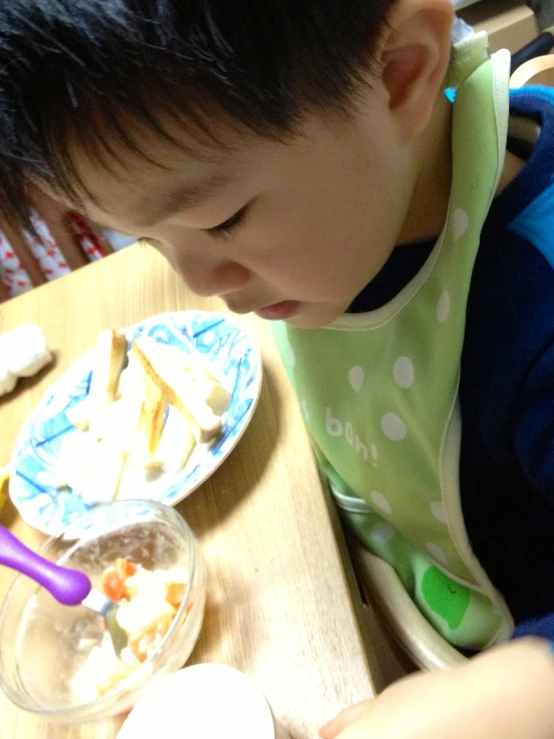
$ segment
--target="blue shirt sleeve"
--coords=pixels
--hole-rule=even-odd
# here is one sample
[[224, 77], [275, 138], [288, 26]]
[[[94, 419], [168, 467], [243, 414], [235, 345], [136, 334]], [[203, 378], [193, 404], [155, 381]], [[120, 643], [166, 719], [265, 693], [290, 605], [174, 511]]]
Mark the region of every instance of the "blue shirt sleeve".
[[[519, 402], [514, 437], [516, 455], [531, 486], [554, 507], [554, 344], [547, 347], [526, 378]], [[513, 634], [514, 638], [532, 635], [554, 640], [554, 612], [531, 618], [517, 624]], [[545, 587], [550, 587], [554, 579], [554, 572], [550, 576], [545, 572]], [[540, 567], [542, 563], [538, 562], [536, 566]]]
[[554, 506], [554, 344], [550, 344], [543, 352], [542, 356], [535, 363], [526, 378], [518, 400], [514, 432], [515, 452], [526, 477], [534, 489], [543, 496]]
[[513, 638], [519, 638], [527, 636], [533, 636], [542, 637], [552, 641], [554, 640], [554, 613], [551, 613], [539, 618], [531, 618], [517, 625], [513, 633]]

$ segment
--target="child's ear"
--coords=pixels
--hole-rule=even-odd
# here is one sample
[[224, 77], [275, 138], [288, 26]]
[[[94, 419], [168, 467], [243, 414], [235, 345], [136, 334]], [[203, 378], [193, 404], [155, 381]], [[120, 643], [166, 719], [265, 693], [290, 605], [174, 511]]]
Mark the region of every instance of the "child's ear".
[[380, 76], [388, 96], [388, 107], [397, 122], [401, 134], [407, 139], [414, 138], [425, 129], [429, 121], [446, 72], [450, 56], [451, 42], [451, 30], [454, 16], [452, 3], [448, 0], [400, 0], [391, 7], [381, 40]]

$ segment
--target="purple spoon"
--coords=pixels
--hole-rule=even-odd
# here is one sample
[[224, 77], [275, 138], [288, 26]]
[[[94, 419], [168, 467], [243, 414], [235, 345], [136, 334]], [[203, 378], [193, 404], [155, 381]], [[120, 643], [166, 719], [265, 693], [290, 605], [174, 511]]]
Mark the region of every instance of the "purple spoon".
[[22, 573], [42, 586], [62, 605], [73, 606], [82, 605], [105, 618], [116, 655], [119, 657], [121, 650], [127, 645], [127, 635], [119, 625], [116, 618], [118, 606], [100, 592], [91, 589], [91, 581], [85, 573], [58, 565], [44, 558], [26, 546], [4, 527], [0, 525], [0, 564]]

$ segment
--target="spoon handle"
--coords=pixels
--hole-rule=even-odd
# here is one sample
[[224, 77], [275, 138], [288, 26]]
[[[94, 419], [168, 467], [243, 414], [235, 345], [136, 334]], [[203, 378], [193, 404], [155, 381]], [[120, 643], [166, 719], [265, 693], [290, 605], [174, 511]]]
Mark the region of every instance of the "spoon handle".
[[30, 549], [4, 527], [0, 525], [0, 564], [15, 570], [27, 576], [42, 586], [61, 604], [72, 606], [80, 604], [91, 590], [91, 583], [89, 578], [82, 572], [60, 566], [46, 559]]

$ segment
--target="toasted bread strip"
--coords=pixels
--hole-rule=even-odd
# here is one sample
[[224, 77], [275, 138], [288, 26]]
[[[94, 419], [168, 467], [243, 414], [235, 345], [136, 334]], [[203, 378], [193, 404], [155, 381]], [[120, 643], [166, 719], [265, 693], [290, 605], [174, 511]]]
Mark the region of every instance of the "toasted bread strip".
[[228, 408], [232, 399], [231, 393], [225, 388], [220, 380], [214, 373], [200, 358], [191, 355], [185, 359], [185, 366], [194, 381], [198, 384], [203, 400], [206, 402], [216, 415], [221, 416]]
[[127, 344], [125, 336], [112, 330], [108, 330], [100, 333], [98, 338], [89, 395], [90, 419], [90, 432], [95, 440], [101, 439], [102, 435], [103, 415], [106, 407], [114, 401], [121, 372], [125, 363], [127, 348]]
[[175, 361], [188, 372], [192, 379], [197, 383], [200, 395], [217, 416], [221, 416], [228, 408], [232, 399], [231, 393], [225, 388], [224, 379], [198, 352], [194, 347], [190, 346], [190, 353], [188, 354], [176, 347], [167, 347], [175, 350]]
[[191, 354], [187, 353], [177, 346], [156, 343], [156, 354], [165, 361], [173, 363], [181, 370], [185, 370], [196, 383], [198, 396], [207, 404], [216, 415], [221, 416], [229, 407], [232, 397], [231, 393], [224, 387], [223, 380], [209, 364], [191, 346]]
[[157, 351], [157, 341], [146, 339], [138, 339], [133, 344], [132, 349], [142, 365], [145, 371], [158, 385], [166, 395], [169, 402], [188, 418], [192, 417], [196, 439], [200, 443], [205, 443], [215, 438], [220, 434], [222, 427], [221, 421], [200, 396], [197, 385], [185, 371], [181, 370], [162, 353]]
[[178, 473], [185, 467], [196, 445], [193, 429], [189, 420], [174, 407], [170, 407], [168, 415], [159, 444], [156, 451], [155, 458], [160, 464], [163, 472]]
[[164, 424], [164, 415], [167, 404], [167, 398], [160, 386], [151, 378], [147, 375], [145, 378], [143, 399], [137, 426], [140, 441], [140, 445], [145, 456], [150, 459], [154, 457], [156, 451], [162, 435]]

